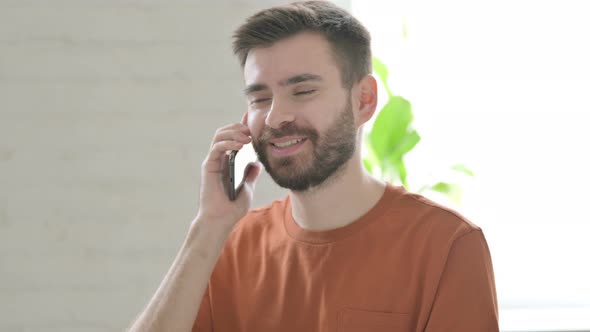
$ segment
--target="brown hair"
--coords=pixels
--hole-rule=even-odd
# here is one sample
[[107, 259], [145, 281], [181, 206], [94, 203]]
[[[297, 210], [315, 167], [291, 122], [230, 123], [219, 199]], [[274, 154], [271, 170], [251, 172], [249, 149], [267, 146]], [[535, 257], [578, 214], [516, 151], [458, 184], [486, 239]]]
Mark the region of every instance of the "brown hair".
[[302, 1], [270, 8], [261, 11], [248, 18], [246, 22], [236, 30], [234, 34], [233, 49], [243, 68], [250, 50], [255, 48], [271, 46], [278, 41], [303, 32], [316, 32], [324, 36], [331, 46], [332, 51], [340, 70], [343, 86], [349, 88], [372, 71], [370, 39], [370, 35], [366, 28], [355, 18], [346, 11], [327, 1]]

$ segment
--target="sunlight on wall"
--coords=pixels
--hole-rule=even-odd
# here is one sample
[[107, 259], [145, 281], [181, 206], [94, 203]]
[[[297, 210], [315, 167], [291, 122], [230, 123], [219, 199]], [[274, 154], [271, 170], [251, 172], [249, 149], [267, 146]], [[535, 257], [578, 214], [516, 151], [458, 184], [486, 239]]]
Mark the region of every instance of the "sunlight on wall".
[[[586, 172], [590, 167], [586, 143], [590, 142], [587, 117], [590, 112], [590, 43], [590, 23], [584, 1], [398, 1], [352, 0], [352, 11], [372, 32], [374, 53], [389, 66], [392, 91], [411, 101], [416, 116], [415, 125], [423, 140], [407, 158], [410, 185], [449, 178], [449, 165], [462, 162], [477, 174], [472, 181], [464, 181], [465, 197], [459, 210], [483, 229], [492, 251], [501, 310], [510, 322], [503, 322], [505, 329], [520, 326], [546, 326], [534, 321], [535, 315], [515, 315], [513, 310], [520, 308], [566, 308], [590, 314], [590, 225], [586, 209], [590, 179]], [[408, 40], [402, 38], [402, 16], [407, 21]]]

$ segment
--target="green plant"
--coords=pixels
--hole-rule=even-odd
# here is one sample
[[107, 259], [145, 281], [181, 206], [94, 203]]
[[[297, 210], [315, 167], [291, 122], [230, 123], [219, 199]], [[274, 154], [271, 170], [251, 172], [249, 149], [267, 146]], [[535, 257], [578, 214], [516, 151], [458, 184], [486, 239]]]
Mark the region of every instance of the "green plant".
[[[379, 112], [371, 130], [366, 133], [365, 144], [366, 154], [363, 159], [364, 164], [369, 172], [391, 183], [403, 185], [406, 189], [411, 190], [408, 181], [408, 172], [403, 158], [420, 142], [421, 138], [417, 131], [412, 126], [414, 116], [412, 110], [411, 103], [403, 97], [393, 94], [388, 84], [388, 71], [385, 65], [377, 58], [373, 58], [373, 67], [375, 72], [384, 85], [387, 95], [388, 101]], [[438, 181], [433, 184], [422, 185], [416, 192], [421, 193], [432, 191], [441, 193], [451, 199], [456, 205], [460, 203], [462, 192], [461, 184]], [[463, 165], [453, 165], [451, 169], [469, 176], [474, 176], [473, 172]]]

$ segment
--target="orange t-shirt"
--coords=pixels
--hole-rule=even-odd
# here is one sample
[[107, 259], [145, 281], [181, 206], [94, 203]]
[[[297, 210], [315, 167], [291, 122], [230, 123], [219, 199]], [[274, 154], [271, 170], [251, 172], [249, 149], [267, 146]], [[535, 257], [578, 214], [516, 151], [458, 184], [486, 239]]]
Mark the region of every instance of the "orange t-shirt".
[[481, 229], [455, 212], [399, 187], [388, 184], [383, 196], [373, 208], [358, 220], [341, 228], [325, 231], [311, 231], [303, 229], [293, 220], [289, 197], [267, 207], [253, 210], [238, 223], [230, 235], [212, 274], [192, 331], [238, 332], [293, 331], [341, 332], [346, 331], [422, 331], [477, 332], [498, 331], [498, 313], [494, 277], [489, 250]]

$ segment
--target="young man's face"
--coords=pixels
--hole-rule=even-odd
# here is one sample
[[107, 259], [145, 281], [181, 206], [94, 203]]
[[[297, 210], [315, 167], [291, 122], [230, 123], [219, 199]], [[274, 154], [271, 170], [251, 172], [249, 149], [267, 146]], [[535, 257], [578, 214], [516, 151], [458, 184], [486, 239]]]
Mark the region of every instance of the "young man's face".
[[355, 150], [356, 128], [349, 90], [343, 87], [339, 68], [336, 63], [328, 42], [320, 34], [303, 33], [278, 42], [271, 47], [254, 49], [249, 52], [244, 68], [244, 72], [248, 105], [248, 124], [253, 137], [253, 145], [259, 159], [273, 179], [281, 186], [296, 191], [302, 191], [320, 184], [341, 168], [352, 156]]

